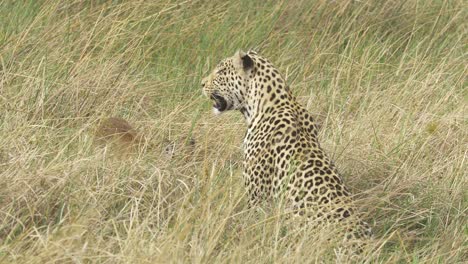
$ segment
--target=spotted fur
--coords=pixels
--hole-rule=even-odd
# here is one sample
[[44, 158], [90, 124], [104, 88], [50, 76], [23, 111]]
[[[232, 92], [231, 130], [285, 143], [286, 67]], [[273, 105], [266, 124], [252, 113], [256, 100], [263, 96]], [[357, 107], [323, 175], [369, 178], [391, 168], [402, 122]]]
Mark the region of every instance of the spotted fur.
[[212, 99], [215, 112], [219, 113], [230, 110], [238, 110], [244, 115], [248, 128], [243, 144], [244, 150], [244, 178], [251, 205], [265, 200], [285, 197], [297, 214], [305, 214], [317, 223], [343, 223], [347, 239], [359, 239], [370, 236], [369, 226], [359, 219], [353, 208], [349, 190], [344, 184], [333, 163], [321, 148], [317, 138], [317, 128], [313, 118], [304, 107], [299, 104], [293, 96], [284, 78], [270, 62], [253, 51], [246, 53], [241, 51], [219, 63], [212, 73], [202, 80], [203, 91], [206, 96]]

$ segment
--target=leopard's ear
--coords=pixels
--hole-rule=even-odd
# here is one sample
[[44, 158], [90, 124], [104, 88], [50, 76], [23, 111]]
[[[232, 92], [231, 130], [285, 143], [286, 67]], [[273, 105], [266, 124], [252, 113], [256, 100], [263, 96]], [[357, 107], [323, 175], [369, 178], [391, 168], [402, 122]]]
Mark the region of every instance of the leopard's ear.
[[243, 54], [245, 55], [241, 57], [243, 64], [243, 66], [244, 70], [248, 70], [252, 68], [253, 68], [254, 64], [254, 62], [251, 57], [247, 54]]
[[258, 55], [257, 50], [256, 48], [251, 48], [253, 49], [249, 49], [247, 53], [249, 54]]
[[253, 68], [254, 64], [254, 62], [250, 56], [244, 52], [242, 51], [238, 51], [234, 56], [239, 68], [241, 68], [245, 71], [247, 71]]

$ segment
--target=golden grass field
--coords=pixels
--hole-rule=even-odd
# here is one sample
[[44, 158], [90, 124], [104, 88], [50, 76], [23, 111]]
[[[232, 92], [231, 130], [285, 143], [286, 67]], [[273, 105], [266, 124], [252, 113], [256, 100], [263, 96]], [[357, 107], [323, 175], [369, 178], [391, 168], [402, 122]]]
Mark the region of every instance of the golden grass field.
[[[467, 9], [462, 0], [329, 1], [325, 0], [265, 1], [246, 0], [238, 1], [205, 0], [101, 1], [6, 0], [0, 2], [0, 263], [297, 263], [334, 262], [333, 244], [324, 242], [326, 236], [295, 228], [274, 204], [248, 209], [242, 179], [242, 138], [246, 128], [240, 113], [212, 114], [211, 102], [202, 96], [200, 81], [221, 59], [230, 56], [239, 49], [253, 48], [273, 62], [287, 79], [293, 92], [318, 120], [322, 145], [335, 162], [376, 234], [373, 249], [361, 255], [357, 263], [466, 263], [468, 259], [468, 216], [467, 152], [468, 146], [467, 93]], [[116, 132], [124, 132], [123, 138], [111, 135]]]

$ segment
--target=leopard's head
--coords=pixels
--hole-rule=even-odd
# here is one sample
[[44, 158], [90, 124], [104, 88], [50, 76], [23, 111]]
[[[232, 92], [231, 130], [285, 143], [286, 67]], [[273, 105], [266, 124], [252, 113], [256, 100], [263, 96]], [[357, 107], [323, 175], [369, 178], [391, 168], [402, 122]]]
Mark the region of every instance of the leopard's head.
[[245, 97], [247, 93], [250, 78], [252, 78], [252, 73], [255, 63], [251, 56], [251, 52], [247, 53], [238, 50], [232, 57], [227, 58], [220, 62], [210, 74], [202, 80], [202, 87], [204, 95], [213, 100], [214, 113], [218, 114], [228, 110], [239, 110], [243, 108], [245, 104]]

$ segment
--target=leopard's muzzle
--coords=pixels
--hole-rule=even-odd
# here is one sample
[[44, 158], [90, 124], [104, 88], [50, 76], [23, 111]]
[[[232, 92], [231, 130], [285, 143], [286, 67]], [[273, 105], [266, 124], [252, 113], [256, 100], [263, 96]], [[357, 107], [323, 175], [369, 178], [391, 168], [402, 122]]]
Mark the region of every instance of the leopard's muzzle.
[[221, 96], [215, 93], [213, 93], [210, 97], [214, 102], [213, 107], [217, 109], [219, 112], [223, 112], [224, 111], [228, 108], [228, 104], [226, 100]]

